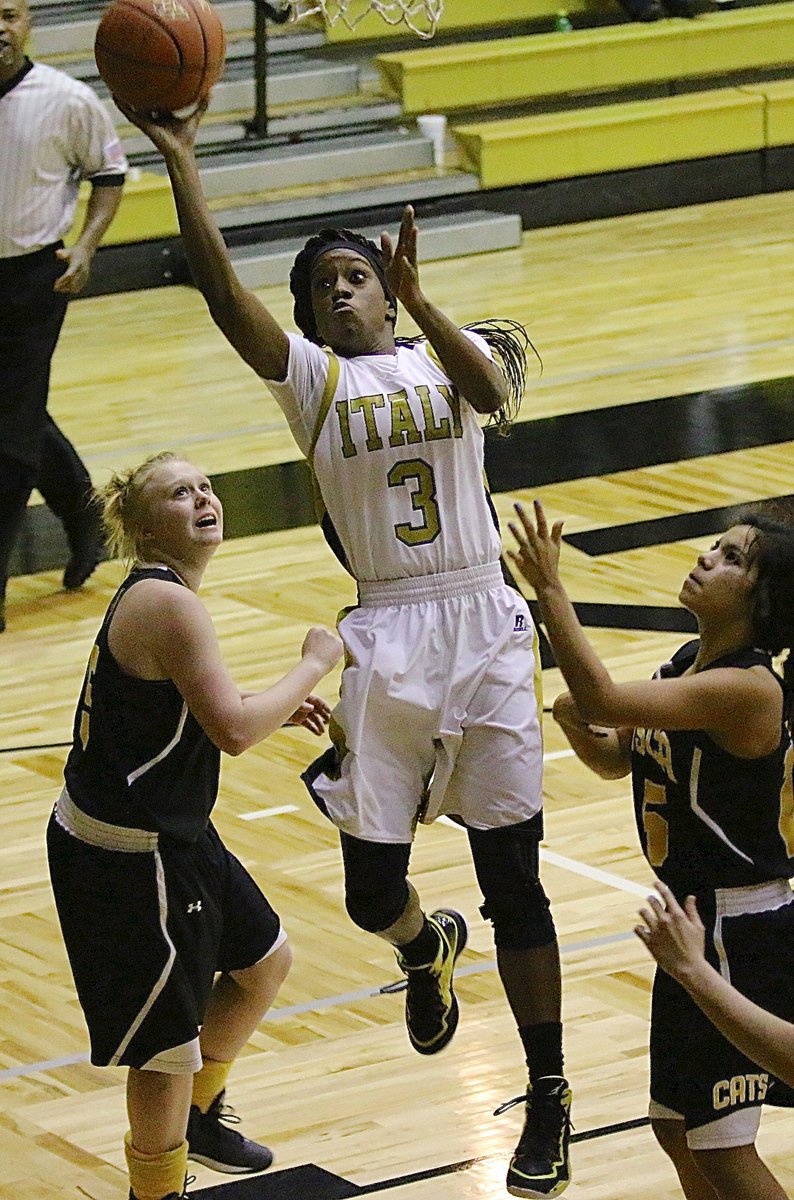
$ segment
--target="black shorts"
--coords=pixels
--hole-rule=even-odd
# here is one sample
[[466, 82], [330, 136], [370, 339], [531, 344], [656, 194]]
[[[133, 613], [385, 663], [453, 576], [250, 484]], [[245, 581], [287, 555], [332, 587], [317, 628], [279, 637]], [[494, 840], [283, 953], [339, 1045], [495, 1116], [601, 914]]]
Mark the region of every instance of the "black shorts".
[[[654, 981], [651, 1023], [651, 1116], [655, 1118], [684, 1118], [689, 1148], [706, 1150], [751, 1144], [755, 1139], [763, 1103], [792, 1106], [794, 1093], [744, 1055], [720, 1034], [681, 986], [659, 968]], [[762, 1007], [789, 1021], [794, 1020], [794, 903], [786, 881], [777, 881], [755, 887], [722, 889], [710, 898], [697, 898], [706, 932], [706, 953], [711, 964], [740, 991]]]
[[195, 844], [177, 843], [155, 835], [156, 848], [139, 852], [108, 849], [87, 842], [67, 831], [52, 815], [47, 832], [49, 866], [57, 910], [76, 987], [90, 1033], [92, 1064], [122, 1065], [177, 1074], [195, 1071], [201, 1066], [198, 1038], [215, 973], [246, 969], [264, 958], [284, 940], [278, 917], [253, 879], [223, 844], [211, 824]]

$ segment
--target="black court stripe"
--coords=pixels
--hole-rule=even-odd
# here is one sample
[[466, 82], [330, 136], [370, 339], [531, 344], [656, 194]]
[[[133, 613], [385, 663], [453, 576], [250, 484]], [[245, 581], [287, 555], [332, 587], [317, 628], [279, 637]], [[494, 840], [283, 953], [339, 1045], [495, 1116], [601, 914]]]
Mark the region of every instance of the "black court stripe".
[[[586, 532], [563, 535], [563, 540], [592, 557], [645, 547], [675, 542], [720, 533], [734, 523], [753, 502], [746, 502], [665, 517], [610, 526]], [[794, 501], [794, 493], [774, 498], [777, 504], [791, 511]]]
[[[517, 423], [507, 439], [491, 431], [486, 436], [486, 471], [492, 493], [521, 490], [552, 483], [604, 475], [794, 440], [794, 377], [604, 408]], [[309, 467], [302, 459], [291, 462], [215, 475], [211, 481], [224, 506], [227, 538], [237, 537], [316, 524]], [[641, 522], [627, 527], [628, 545], [658, 544], [670, 539], [665, 522], [680, 518], [663, 518], [654, 527], [660, 534], [655, 541], [630, 541], [640, 535]], [[702, 518], [708, 533], [720, 513], [729, 513], [737, 506], [730, 506]]]
[[790, 441], [794, 439], [794, 378], [785, 378], [592, 410], [514, 424], [509, 437], [489, 436], [486, 447], [486, 468], [492, 491], [501, 492], [598, 476]]
[[[614, 473], [794, 440], [794, 377], [779, 379], [516, 423], [507, 439], [487, 431], [485, 455], [491, 490], [495, 493], [529, 489], [545, 484]], [[212, 483], [224, 506], [226, 539], [316, 525], [310, 470], [303, 460], [214, 474]], [[11, 575], [61, 568], [68, 556], [63, 529], [44, 504], [28, 508], [23, 536], [12, 557]], [[638, 524], [626, 528], [627, 544], [658, 544], [647, 540], [631, 543], [631, 537], [664, 539], [670, 532], [663, 524], [648, 525], [644, 533]], [[599, 545], [597, 535], [581, 535], [583, 548]], [[610, 551], [609, 535], [603, 534], [604, 551]]]
[[72, 740], [49, 743], [24, 745], [13, 747], [0, 748], [0, 754], [20, 753], [70, 747], [72, 744]]
[[[494, 1160], [494, 1155], [476, 1157], [394, 1177], [365, 1185], [357, 1185], [324, 1169], [311, 1164], [199, 1190], [190, 1195], [208, 1200], [348, 1200], [408, 1186], [415, 1183], [462, 1173], [481, 1163]], [[571, 1134], [571, 1142], [575, 1143], [593, 1140], [649, 1126], [648, 1116]]]

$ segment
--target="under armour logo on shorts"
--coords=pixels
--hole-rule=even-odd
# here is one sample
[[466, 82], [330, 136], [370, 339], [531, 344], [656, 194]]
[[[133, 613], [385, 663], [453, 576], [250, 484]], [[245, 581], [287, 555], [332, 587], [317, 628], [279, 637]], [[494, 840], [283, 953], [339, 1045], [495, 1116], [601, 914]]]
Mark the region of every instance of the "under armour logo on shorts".
[[200, 899], [189, 903], [186, 910], [188, 914], [195, 912], [202, 912], [202, 903]]

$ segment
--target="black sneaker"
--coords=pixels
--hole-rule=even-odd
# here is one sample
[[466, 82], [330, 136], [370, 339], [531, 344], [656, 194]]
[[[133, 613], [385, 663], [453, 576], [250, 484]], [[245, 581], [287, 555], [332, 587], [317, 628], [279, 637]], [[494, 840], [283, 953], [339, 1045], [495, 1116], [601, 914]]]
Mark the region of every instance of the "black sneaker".
[[84, 584], [102, 560], [104, 552], [104, 542], [101, 509], [97, 500], [93, 497], [79, 512], [63, 520], [71, 555], [64, 572], [63, 585], [66, 590], [76, 590]]
[[268, 1168], [274, 1159], [270, 1149], [246, 1138], [227, 1125], [239, 1123], [239, 1119], [232, 1109], [223, 1103], [226, 1091], [221, 1091], [205, 1114], [195, 1105], [191, 1105], [187, 1128], [188, 1158], [223, 1173], [236, 1174], [248, 1174], [262, 1171]]
[[510, 1195], [527, 1198], [546, 1198], [559, 1196], [569, 1184], [571, 1177], [569, 1154], [571, 1091], [566, 1080], [560, 1076], [548, 1076], [538, 1080], [529, 1092], [508, 1102], [497, 1109], [494, 1115], [498, 1115], [518, 1103], [526, 1102], [526, 1115], [524, 1128], [508, 1168], [506, 1186]]
[[462, 915], [452, 910], [438, 909], [426, 918], [439, 934], [439, 949], [433, 962], [422, 966], [409, 966], [397, 951], [397, 962], [407, 978], [406, 1023], [410, 1041], [416, 1051], [425, 1055], [435, 1054], [444, 1048], [452, 1039], [458, 1024], [458, 1003], [452, 988], [452, 981], [455, 961], [467, 943], [467, 925]]

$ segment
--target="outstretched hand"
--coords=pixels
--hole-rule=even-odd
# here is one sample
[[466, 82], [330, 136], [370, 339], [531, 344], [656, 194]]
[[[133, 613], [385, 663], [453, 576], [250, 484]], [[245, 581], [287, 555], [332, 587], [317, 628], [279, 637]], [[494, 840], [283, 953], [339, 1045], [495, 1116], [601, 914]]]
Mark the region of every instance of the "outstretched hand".
[[381, 233], [381, 248], [383, 256], [387, 283], [394, 296], [408, 308], [412, 298], [420, 293], [417, 256], [417, 238], [418, 230], [415, 222], [413, 206], [409, 205], [404, 208], [397, 244], [395, 248], [388, 233]]
[[559, 561], [563, 520], [555, 521], [550, 531], [541, 502], [534, 500], [534, 522], [522, 504], [516, 503], [514, 507], [520, 523], [510, 522], [509, 527], [518, 544], [518, 550], [509, 550], [508, 554], [526, 580], [530, 583], [536, 593], [559, 582]]
[[201, 120], [209, 105], [209, 94], [199, 101], [193, 110], [187, 116], [181, 117], [166, 111], [142, 111], [131, 108], [114, 96], [114, 102], [126, 118], [149, 137], [164, 156], [183, 147], [192, 147], [195, 142], [196, 133]]
[[325, 700], [311, 693], [288, 720], [285, 724], [295, 726], [301, 726], [318, 736], [323, 733], [329, 721], [331, 710]]
[[681, 983], [686, 975], [705, 962], [705, 930], [698, 913], [694, 896], [688, 896], [682, 909], [669, 888], [658, 880], [655, 884], [661, 898], [648, 896], [649, 906], [640, 910], [639, 914], [644, 924], [636, 926], [633, 930], [662, 968]]

